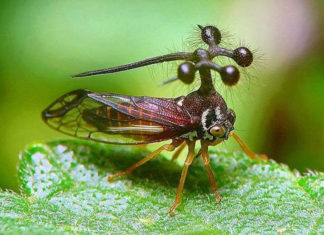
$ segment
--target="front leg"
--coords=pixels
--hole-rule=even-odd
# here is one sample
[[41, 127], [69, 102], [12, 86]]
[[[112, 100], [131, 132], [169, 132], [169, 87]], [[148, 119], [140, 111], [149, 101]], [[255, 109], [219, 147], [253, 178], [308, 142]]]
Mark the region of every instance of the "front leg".
[[178, 206], [181, 200], [181, 197], [183, 189], [187, 174], [189, 166], [190, 166], [195, 156], [194, 151], [195, 146], [195, 142], [193, 141], [189, 142], [188, 143], [188, 154], [183, 167], [179, 183], [177, 191], [176, 198], [174, 203], [170, 209], [169, 214], [173, 214], [174, 213], [174, 209]]
[[264, 160], [268, 160], [268, 159], [267, 155], [263, 154], [257, 154], [250, 150], [247, 145], [243, 142], [239, 136], [232, 132], [229, 135], [229, 137], [234, 137], [234, 139], [238, 142], [240, 146], [247, 155], [252, 159], [260, 158]]
[[221, 202], [221, 197], [219, 193], [217, 191], [216, 183], [210, 164], [210, 158], [208, 152], [208, 143], [205, 141], [201, 141], [201, 152], [205, 168], [209, 179], [212, 191], [215, 195], [218, 203]]

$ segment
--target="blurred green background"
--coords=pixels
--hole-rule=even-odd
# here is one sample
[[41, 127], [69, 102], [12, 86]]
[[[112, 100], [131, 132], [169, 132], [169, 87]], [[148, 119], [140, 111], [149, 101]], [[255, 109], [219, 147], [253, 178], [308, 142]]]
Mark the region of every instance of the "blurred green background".
[[[0, 145], [0, 187], [17, 190], [16, 169], [19, 153], [26, 144], [36, 141], [47, 141], [57, 138], [69, 138], [45, 126], [40, 117], [41, 111], [55, 99], [67, 92], [79, 88], [133, 95], [142, 95], [164, 97], [175, 97], [189, 93], [195, 86], [188, 87], [178, 82], [162, 87], [157, 86], [162, 81], [175, 75], [175, 65], [158, 65], [120, 73], [79, 79], [70, 79], [71, 74], [127, 63], [166, 53], [187, 49], [185, 42], [194, 34], [196, 24], [213, 24], [234, 36], [224, 39], [232, 49], [240, 45], [246, 45], [258, 51], [254, 68], [248, 69], [237, 86], [233, 88], [225, 88], [217, 78], [216, 84], [231, 108], [237, 112], [236, 131], [255, 151], [265, 153], [271, 157], [303, 172], [308, 169], [324, 171], [324, 128], [323, 124], [324, 106], [324, 76], [323, 1], [302, 0], [298, 1], [291, 0], [193, 1], [180, 1], [166, 0], [162, 1], [136, 0], [131, 1], [93, 0], [50, 1], [46, 0], [32, 0], [28, 1], [0, 1], [0, 119], [1, 126]], [[220, 147], [232, 151], [240, 148], [230, 139]]]

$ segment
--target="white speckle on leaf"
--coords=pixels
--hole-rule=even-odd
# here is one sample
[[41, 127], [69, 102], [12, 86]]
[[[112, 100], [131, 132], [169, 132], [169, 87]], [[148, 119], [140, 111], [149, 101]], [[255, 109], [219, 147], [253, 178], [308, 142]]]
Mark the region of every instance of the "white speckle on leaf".
[[281, 227], [276, 229], [278, 231], [276, 232], [282, 233], [286, 231], [286, 228], [285, 227]]
[[140, 218], [139, 221], [144, 224], [147, 225], [149, 225], [153, 223], [155, 221], [151, 218]]
[[71, 166], [71, 164], [73, 160], [73, 152], [71, 151], [64, 153], [61, 155], [61, 162], [64, 169], [69, 169]]
[[41, 160], [44, 159], [45, 155], [42, 153], [38, 153], [40, 152], [36, 153], [32, 156], [32, 162], [37, 165], [40, 164]]
[[67, 148], [66, 146], [62, 145], [58, 145], [57, 148], [56, 148], [59, 153], [63, 153]]

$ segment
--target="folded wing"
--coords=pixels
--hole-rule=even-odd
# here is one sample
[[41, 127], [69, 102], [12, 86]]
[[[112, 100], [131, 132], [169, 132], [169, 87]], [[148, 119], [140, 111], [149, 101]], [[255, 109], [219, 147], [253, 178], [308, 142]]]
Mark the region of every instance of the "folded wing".
[[170, 99], [146, 97], [139, 97], [125, 96], [108, 93], [98, 93], [85, 90], [76, 90], [61, 97], [44, 110], [42, 114], [43, 120], [50, 126], [55, 129], [66, 134], [77, 137], [106, 143], [125, 144], [141, 144], [161, 141], [173, 138], [187, 132], [191, 121], [190, 117], [177, 103], [178, 99]]

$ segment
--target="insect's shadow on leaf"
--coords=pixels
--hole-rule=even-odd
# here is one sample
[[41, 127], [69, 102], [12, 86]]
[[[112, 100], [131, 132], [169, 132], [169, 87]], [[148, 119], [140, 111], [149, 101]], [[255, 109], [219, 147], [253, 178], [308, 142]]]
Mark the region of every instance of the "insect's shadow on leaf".
[[[150, 184], [150, 180], [163, 186], [175, 188], [178, 186], [183, 166], [181, 166], [175, 162], [164, 158], [160, 154], [158, 156], [136, 169], [131, 175], [123, 176], [133, 180], [134, 183], [139, 182], [142, 184], [144, 179], [146, 183], [146, 187], [156, 187], [156, 184]], [[189, 168], [184, 188], [195, 194], [200, 193], [211, 193], [210, 183], [201, 158], [197, 158]], [[123, 171], [130, 166], [146, 156], [149, 152], [145, 150], [139, 152], [135, 151], [132, 153], [138, 153], [125, 155], [122, 150], [120, 152], [109, 156], [109, 162], [114, 166], [110, 169], [113, 169], [115, 173]], [[214, 172], [218, 187], [221, 187], [225, 184], [229, 184], [235, 176], [236, 174], [230, 170], [220, 167]]]
[[[61, 139], [60, 143], [64, 143], [68, 148], [73, 150], [78, 162], [86, 166], [93, 165], [106, 175], [113, 174], [123, 171], [150, 153], [147, 149], [135, 148], [127, 146], [118, 146], [106, 145], [77, 140], [70, 140], [62, 141]], [[133, 181], [133, 183], [145, 184], [145, 187], [159, 187], [158, 185], [175, 188], [178, 186], [179, 180], [181, 175], [182, 167], [175, 162], [163, 158], [160, 154], [153, 159], [144, 164], [138, 168], [130, 175], [114, 179], [114, 181], [122, 180], [127, 178]], [[195, 193], [201, 193], [210, 192], [210, 186], [208, 178], [200, 159], [195, 159], [193, 164], [190, 167], [186, 178], [185, 189]], [[215, 174], [218, 186], [220, 187], [230, 180], [232, 173], [228, 172], [224, 173], [223, 167], [220, 171]], [[57, 144], [55, 141], [51, 144]], [[153, 181], [155, 184], [149, 183]]]
[[[95, 145], [91, 144], [91, 156], [84, 156], [88, 159], [83, 160], [90, 162], [102, 170], [110, 174], [117, 173], [123, 171], [130, 166], [146, 156], [150, 152], [146, 149], [127, 147], [129, 146], [111, 146]], [[147, 187], [156, 187], [156, 184], [150, 184], [150, 180], [158, 184], [167, 187], [176, 188], [178, 185], [182, 169], [180, 165], [164, 158], [160, 154], [153, 159], [144, 164], [138, 168], [130, 175], [114, 179], [115, 180], [121, 180], [125, 177], [131, 179], [135, 183], [145, 183]], [[210, 188], [208, 178], [204, 170], [200, 165], [195, 164], [190, 167], [186, 181], [185, 189], [192, 191], [210, 191]], [[200, 158], [195, 160], [200, 162]]]
[[[150, 181], [154, 181], [154, 182], [164, 186], [169, 187], [176, 188], [178, 185], [182, 169], [182, 166], [181, 166], [175, 162], [166, 159], [159, 155], [153, 159], [136, 169], [131, 175], [125, 176], [133, 181], [133, 183], [141, 183], [145, 182], [147, 187], [156, 187], [156, 184], [150, 185]], [[123, 171], [130, 166], [146, 156], [149, 152], [144, 149], [141, 151], [135, 151], [130, 154], [126, 154], [121, 148], [119, 153], [117, 152], [106, 157], [111, 165], [111, 170], [115, 173]], [[195, 165], [190, 167], [187, 177], [186, 182], [185, 188], [192, 191], [209, 191], [209, 183], [207, 175], [201, 171], [205, 170], [199, 166]], [[118, 178], [114, 180], [119, 180]]]

